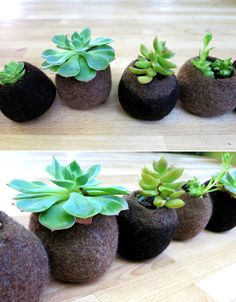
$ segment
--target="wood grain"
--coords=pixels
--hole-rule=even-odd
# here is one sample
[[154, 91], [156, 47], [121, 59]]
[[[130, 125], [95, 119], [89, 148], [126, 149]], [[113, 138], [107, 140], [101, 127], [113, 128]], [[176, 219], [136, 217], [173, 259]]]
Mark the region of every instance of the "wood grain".
[[[209, 30], [213, 32], [214, 38], [212, 45], [216, 47], [214, 55], [224, 58], [229, 57], [235, 58], [235, 45], [236, 3], [232, 0], [221, 1], [217, 0], [201, 1], [192, 0], [130, 1], [116, 1], [108, 0], [100, 2], [90, 0], [86, 1], [62, 0], [15, 0], [5, 2], [1, 8], [0, 17], [0, 33], [1, 37], [0, 52], [0, 66], [10, 60], [26, 60], [38, 66], [42, 63], [40, 56], [42, 51], [53, 46], [50, 40], [54, 34], [69, 33], [87, 26], [91, 26], [94, 36], [101, 35], [113, 37], [115, 41], [113, 45], [116, 50], [116, 60], [112, 63], [113, 87], [110, 97], [106, 103], [90, 111], [78, 111], [68, 108], [58, 99], [50, 110], [42, 117], [36, 121], [24, 124], [17, 124], [0, 115], [0, 148], [15, 150], [55, 149], [86, 150], [131, 150], [135, 151], [170, 150], [236, 150], [236, 113], [230, 113], [218, 118], [204, 118], [196, 117], [184, 111], [179, 104], [165, 119], [155, 122], [148, 122], [138, 121], [128, 116], [120, 106], [117, 94], [117, 86], [122, 73], [129, 62], [137, 56], [139, 45], [141, 41], [151, 47], [153, 37], [157, 34], [162, 39], [167, 40], [169, 48], [176, 52], [175, 61], [179, 68], [185, 60], [197, 54], [204, 31]], [[54, 75], [47, 73], [53, 80]]]

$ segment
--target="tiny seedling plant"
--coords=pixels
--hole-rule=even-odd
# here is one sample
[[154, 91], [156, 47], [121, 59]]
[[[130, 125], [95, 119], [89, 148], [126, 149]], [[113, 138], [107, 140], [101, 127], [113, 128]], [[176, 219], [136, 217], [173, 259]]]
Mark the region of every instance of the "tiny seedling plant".
[[14, 84], [16, 83], [24, 76], [25, 72], [24, 63], [22, 62], [17, 63], [13, 61], [12, 61], [4, 66], [4, 70], [0, 72], [0, 85], [5, 85]]
[[56, 50], [48, 49], [43, 52], [42, 58], [46, 60], [42, 63], [42, 68], [48, 69], [58, 74], [63, 77], [73, 77], [79, 81], [87, 82], [95, 78], [97, 71], [105, 70], [115, 58], [115, 53], [113, 48], [109, 44], [114, 40], [104, 37], [98, 37], [92, 40], [91, 39], [91, 31], [89, 28], [85, 28], [79, 33], [75, 31], [69, 39], [67, 35], [57, 35], [52, 38], [52, 40], [60, 50]]
[[160, 74], [166, 76], [170, 76], [174, 73], [172, 69], [177, 67], [176, 65], [168, 60], [168, 59], [172, 58], [175, 54], [171, 51], [167, 49], [165, 41], [159, 41], [157, 37], [155, 37], [153, 43], [153, 51], [149, 51], [142, 43], [140, 49], [141, 55], [139, 55], [134, 65], [129, 67], [130, 72], [138, 76], [137, 79], [140, 84], [146, 84], [150, 83], [157, 74]]
[[139, 183], [141, 190], [139, 191], [138, 200], [140, 202], [150, 197], [151, 197], [154, 206], [157, 208], [165, 207], [170, 208], [179, 208], [185, 205], [183, 200], [178, 198], [185, 193], [182, 187], [185, 183], [184, 181], [176, 181], [182, 176], [184, 169], [175, 167], [169, 166], [165, 158], [161, 157], [158, 161], [153, 161], [153, 171], [146, 167], [142, 168], [141, 179]]
[[52, 164], [47, 167], [46, 171], [54, 178], [50, 180], [54, 186], [38, 181], [28, 182], [24, 180], [16, 179], [9, 183], [10, 187], [20, 192], [15, 198], [17, 207], [21, 210], [27, 212], [38, 213], [39, 222], [44, 226], [52, 231], [66, 229], [72, 227], [75, 223], [88, 224], [92, 223], [92, 217], [98, 214], [110, 216], [119, 214], [119, 212], [128, 208], [128, 203], [122, 198], [115, 195], [128, 194], [127, 189], [120, 186], [100, 186], [100, 182], [96, 178], [101, 169], [101, 165], [93, 165], [87, 171], [83, 171], [78, 163], [75, 160], [66, 166], [61, 166], [57, 160], [53, 158]]
[[206, 76], [213, 79], [218, 78], [224, 78], [231, 77], [234, 72], [234, 69], [232, 59], [230, 58], [224, 60], [218, 59], [212, 62], [213, 61], [208, 60], [209, 55], [210, 51], [214, 49], [214, 47], [208, 48], [210, 47], [208, 47], [212, 39], [212, 34], [208, 32], [207, 32], [204, 37], [203, 42], [203, 49], [200, 49], [198, 58], [191, 61], [194, 66], [198, 69]]

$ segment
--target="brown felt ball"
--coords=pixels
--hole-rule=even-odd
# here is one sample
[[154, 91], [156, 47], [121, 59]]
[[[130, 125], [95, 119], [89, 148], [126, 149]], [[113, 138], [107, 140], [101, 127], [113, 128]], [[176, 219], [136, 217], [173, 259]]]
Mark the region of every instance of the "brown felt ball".
[[187, 192], [180, 198], [185, 202], [185, 206], [180, 208], [176, 209], [179, 221], [179, 223], [174, 236], [174, 240], [186, 240], [192, 238], [200, 233], [206, 226], [212, 214], [212, 204], [210, 198], [208, 194], [204, 197], [200, 198], [201, 197], [196, 197], [190, 196]]
[[95, 78], [87, 82], [78, 81], [73, 77], [66, 78], [61, 76], [57, 74], [56, 77], [56, 85], [58, 93], [62, 100], [70, 107], [74, 109], [86, 110], [98, 105], [106, 101], [110, 93], [111, 89], [111, 70], [109, 65], [106, 70], [102, 71], [98, 71]]
[[175, 209], [159, 208], [154, 209], [145, 207], [137, 201], [137, 191], [125, 197], [129, 205], [129, 209], [121, 212], [117, 218], [119, 229], [118, 253], [125, 258], [135, 261], [149, 259], [157, 256], [165, 250], [170, 243], [172, 239], [178, 223], [178, 218]]
[[96, 215], [93, 219], [92, 224], [88, 225], [76, 224], [69, 229], [51, 232], [50, 230], [39, 224], [37, 215], [32, 213], [29, 227], [42, 241], [45, 246], [49, 256], [51, 272], [54, 278], [64, 281], [71, 282], [85, 282], [95, 280], [105, 273], [112, 263], [117, 251], [118, 235], [118, 229], [116, 219], [114, 216]]
[[[236, 74], [235, 70], [231, 77], [227, 78], [221, 78], [213, 79], [206, 76], [194, 66], [191, 62], [192, 59], [190, 59], [181, 67], [177, 77], [180, 87], [180, 100], [184, 109], [185, 109], [195, 115], [205, 117], [218, 116], [234, 110], [236, 106]], [[209, 56], [209, 60], [215, 61], [217, 59]]]
[[159, 120], [168, 115], [175, 106], [177, 102], [179, 95], [179, 91], [180, 91], [178, 83], [174, 75], [166, 77], [167, 76], [157, 75], [149, 84], [141, 84], [138, 82], [137, 75], [130, 72], [128, 68], [134, 65], [135, 61], [133, 61], [125, 70], [122, 76], [120, 81], [118, 90], [119, 100], [123, 108], [128, 114], [137, 119], [146, 120]]
[[31, 232], [18, 223], [3, 212], [0, 211], [0, 302], [35, 302], [39, 301], [40, 295], [49, 281], [49, 273], [48, 258], [45, 249], [39, 239]]

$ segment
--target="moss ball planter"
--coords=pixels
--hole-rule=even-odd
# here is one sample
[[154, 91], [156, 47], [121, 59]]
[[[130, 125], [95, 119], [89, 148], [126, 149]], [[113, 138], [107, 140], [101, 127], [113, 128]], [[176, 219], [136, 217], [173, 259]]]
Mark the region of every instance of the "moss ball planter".
[[39, 117], [49, 110], [55, 99], [56, 93], [56, 89], [54, 84], [41, 70], [27, 62], [23, 62], [24, 64], [25, 72], [23, 76], [20, 80], [13, 84], [0, 85], [0, 109], [3, 114], [10, 119], [16, 122], [25, 122], [33, 120]]
[[190, 239], [194, 237], [200, 233], [206, 226], [212, 214], [212, 204], [210, 198], [208, 194], [204, 197], [194, 197], [187, 193], [186, 193], [180, 197], [185, 202], [185, 206], [181, 208], [176, 209], [177, 214], [179, 222], [178, 226], [174, 235], [174, 240], [185, 240]]
[[129, 207], [129, 209], [121, 212], [117, 218], [119, 229], [118, 253], [123, 257], [133, 261], [146, 260], [157, 256], [163, 252], [171, 242], [178, 224], [178, 218], [175, 209], [159, 208], [154, 207], [147, 204], [143, 205], [137, 202], [136, 198], [139, 191], [137, 191], [126, 197]]
[[215, 232], [221, 232], [228, 231], [235, 227], [236, 225], [236, 199], [230, 196], [227, 192], [217, 191], [215, 192], [210, 193], [210, 197], [212, 202], [213, 208], [213, 212], [209, 222], [206, 227], [207, 230]]
[[130, 72], [129, 67], [134, 66], [135, 62], [134, 60], [125, 70], [123, 74], [119, 83], [118, 94], [120, 103], [124, 110], [131, 116], [137, 119], [144, 120], [148, 120], [152, 121], [159, 120], [163, 118], [170, 113], [175, 106], [179, 97], [179, 93], [180, 91], [178, 83], [174, 75], [168, 76], [164, 76], [159, 74], [153, 78], [153, 80], [149, 84], [141, 85], [138, 81], [136, 75]]
[[[206, 76], [192, 64], [191, 59], [190, 59], [181, 67], [177, 76], [177, 79], [180, 86], [180, 100], [184, 109], [195, 115], [203, 117], [208, 117], [219, 116], [234, 110], [236, 106], [236, 76], [235, 69], [231, 77], [225, 78], [217, 78], [213, 79]], [[217, 59], [213, 57], [209, 57], [208, 60], [210, 61], [214, 61]], [[196, 57], [192, 59], [196, 59]]]
[[50, 230], [41, 225], [38, 221], [37, 215], [33, 214], [32, 213], [29, 227], [42, 241], [49, 255], [51, 272], [54, 278], [64, 281], [71, 282], [87, 282], [97, 279], [105, 273], [111, 265], [117, 251], [118, 233], [116, 218], [100, 215], [94, 216], [92, 224], [88, 225], [76, 224], [70, 229], [51, 232]]
[[38, 302], [41, 294], [49, 281], [49, 273], [48, 258], [45, 249], [39, 239], [35, 235], [15, 221], [4, 213], [0, 211], [0, 289], [0, 301], [3, 302]]

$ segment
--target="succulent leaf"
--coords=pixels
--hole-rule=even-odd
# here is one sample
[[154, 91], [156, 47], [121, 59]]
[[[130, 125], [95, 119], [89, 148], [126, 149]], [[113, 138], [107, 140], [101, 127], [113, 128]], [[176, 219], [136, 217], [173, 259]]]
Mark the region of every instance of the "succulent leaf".
[[8, 85], [17, 83], [24, 75], [25, 73], [24, 63], [22, 62], [17, 63], [13, 61], [12, 61], [4, 66], [4, 70], [0, 72], [0, 85]]

